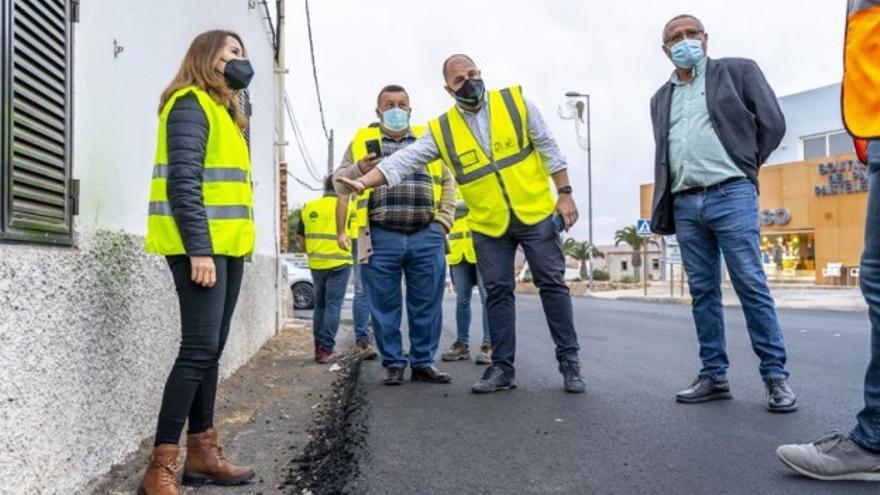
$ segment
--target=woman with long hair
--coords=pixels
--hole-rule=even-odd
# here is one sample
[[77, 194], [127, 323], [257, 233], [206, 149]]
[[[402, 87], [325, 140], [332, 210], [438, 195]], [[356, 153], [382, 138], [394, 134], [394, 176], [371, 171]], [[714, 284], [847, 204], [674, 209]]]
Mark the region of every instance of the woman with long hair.
[[241, 129], [248, 123], [239, 103], [239, 92], [247, 87], [254, 75], [241, 38], [233, 32], [216, 30], [200, 34], [193, 40], [174, 79], [161, 96], [157, 148], [151, 185], [146, 250], [167, 258], [179, 300], [182, 337], [178, 355], [165, 385], [152, 454], [137, 494], [142, 495], [178, 495], [177, 466], [182, 429], [188, 420], [187, 444], [183, 483], [189, 485], [213, 484], [232, 485], [246, 483], [256, 476], [251, 468], [233, 465], [225, 456], [212, 423], [219, 365], [242, 281], [244, 258], [252, 253], [255, 240], [249, 149]]

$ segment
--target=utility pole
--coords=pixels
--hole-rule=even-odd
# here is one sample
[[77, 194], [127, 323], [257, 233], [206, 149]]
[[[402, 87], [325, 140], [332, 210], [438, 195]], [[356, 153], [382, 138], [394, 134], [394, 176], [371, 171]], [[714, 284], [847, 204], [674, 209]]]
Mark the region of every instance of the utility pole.
[[569, 98], [584, 98], [586, 103], [586, 108], [587, 146], [586, 145], [587, 159], [587, 166], [588, 176], [587, 180], [588, 210], [588, 240], [590, 247], [588, 255], [588, 265], [589, 291], [592, 292], [594, 288], [593, 251], [594, 246], [593, 233], [593, 211], [592, 188], [591, 146], [591, 99], [589, 94], [584, 94], [573, 91], [569, 91], [564, 95]]
[[329, 133], [328, 144], [328, 153], [327, 174], [328, 176], [332, 175], [334, 168], [334, 130], [330, 129]]
[[278, 252], [285, 252], [289, 250], [287, 233], [288, 227], [288, 201], [287, 197], [288, 171], [288, 166], [286, 158], [286, 147], [288, 143], [286, 139], [285, 100], [285, 81], [288, 70], [285, 63], [285, 39], [283, 35], [285, 27], [285, 0], [276, 0], [277, 29], [275, 33], [276, 39], [275, 81], [276, 91], [275, 101], [276, 119], [275, 127], [276, 139], [276, 162], [278, 166], [277, 182], [279, 186], [279, 232]]

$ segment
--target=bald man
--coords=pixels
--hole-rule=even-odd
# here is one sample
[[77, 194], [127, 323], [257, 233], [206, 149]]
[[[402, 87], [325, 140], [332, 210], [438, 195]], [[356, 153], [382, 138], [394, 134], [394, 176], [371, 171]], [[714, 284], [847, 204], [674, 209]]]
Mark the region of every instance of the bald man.
[[567, 163], [536, 107], [523, 97], [520, 86], [487, 91], [478, 67], [468, 55], [455, 54], [443, 62], [444, 88], [456, 103], [449, 111], [430, 122], [430, 131], [410, 146], [385, 159], [374, 169], [358, 179], [338, 178], [337, 189], [345, 193], [385, 184], [393, 186], [410, 173], [439, 158], [452, 171], [469, 211], [468, 220], [472, 232], [478, 268], [486, 286], [493, 363], [471, 389], [476, 393], [487, 393], [514, 388], [515, 326], [515, 282], [514, 263], [517, 247], [522, 246], [541, 299], [550, 332], [556, 346], [556, 355], [566, 392], [584, 393], [585, 385], [581, 376], [577, 335], [574, 327], [569, 289], [564, 282], [565, 261], [558, 234], [576, 224], [578, 215], [567, 173]]

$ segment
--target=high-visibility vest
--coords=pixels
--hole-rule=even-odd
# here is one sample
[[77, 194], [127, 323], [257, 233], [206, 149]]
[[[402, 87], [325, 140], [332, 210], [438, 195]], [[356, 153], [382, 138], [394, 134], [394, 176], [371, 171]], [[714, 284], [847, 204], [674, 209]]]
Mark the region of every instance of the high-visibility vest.
[[202, 194], [214, 254], [235, 257], [247, 256], [253, 252], [255, 243], [255, 233], [250, 162], [248, 146], [241, 130], [231, 117], [228, 109], [214, 99], [205, 91], [196, 87], [186, 87], [174, 93], [168, 101], [160, 114], [157, 146], [150, 190], [148, 223], [145, 246], [147, 252], [163, 255], [178, 255], [187, 254], [176, 224], [166, 190], [169, 164], [168, 160], [166, 127], [168, 117], [176, 101], [181, 97], [191, 92], [195, 94], [207, 118], [209, 132], [205, 150], [204, 168], [202, 179]]
[[[367, 156], [366, 142], [372, 140], [382, 141], [381, 127], [367, 127], [358, 130], [351, 144], [352, 158], [355, 163]], [[440, 200], [442, 191], [442, 163], [439, 159], [426, 165], [426, 167], [432, 178], [433, 186], [433, 195], [435, 214], [439, 209]], [[357, 228], [364, 227], [369, 224], [368, 206], [373, 189], [369, 188], [357, 196]], [[412, 126], [410, 131], [416, 138], [421, 137], [428, 129], [424, 126]]]
[[844, 122], [849, 132], [855, 137], [866, 139], [880, 138], [880, 3], [876, 0], [849, 0], [845, 42], [844, 69], [844, 76], [842, 88], [842, 103]]
[[315, 270], [327, 270], [353, 264], [351, 250], [342, 250], [337, 243], [336, 216], [337, 196], [329, 195], [306, 203], [301, 210], [301, 219], [304, 228], [305, 248], [308, 258], [309, 268]]
[[443, 160], [454, 174], [463, 198], [469, 208], [468, 222], [471, 230], [492, 237], [500, 237], [508, 228], [511, 212], [526, 225], [536, 224], [548, 217], [555, 209], [555, 199], [550, 187], [550, 179], [542, 160], [529, 137], [526, 106], [519, 86], [490, 92], [487, 101], [490, 119], [491, 155], [487, 155], [467, 125], [459, 109], [455, 106], [445, 114], [428, 123]]
[[468, 210], [463, 201], [460, 201], [456, 208], [455, 219], [453, 226], [448, 235], [448, 240], [450, 251], [447, 257], [447, 264], [451, 266], [466, 262], [473, 264], [477, 263], [472, 236], [468, 223]]
[[353, 195], [349, 203], [350, 207], [349, 209], [349, 213], [347, 216], [347, 226], [346, 231], [348, 236], [350, 240], [357, 240], [359, 233], [359, 228], [357, 216], [358, 212], [356, 205], [357, 198]]

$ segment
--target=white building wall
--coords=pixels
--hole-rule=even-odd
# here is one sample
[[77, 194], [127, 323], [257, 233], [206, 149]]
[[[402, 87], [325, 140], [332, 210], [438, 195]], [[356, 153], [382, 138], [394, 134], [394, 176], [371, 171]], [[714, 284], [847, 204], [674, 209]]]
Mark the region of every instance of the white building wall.
[[844, 128], [841, 115], [840, 91], [841, 85], [838, 83], [779, 98], [779, 102], [786, 119], [786, 133], [780, 145], [767, 160], [767, 164], [777, 164], [795, 162], [803, 160], [802, 138], [827, 132], [840, 130]]
[[[258, 237], [254, 259], [246, 265], [244, 284], [220, 372], [225, 377], [246, 362], [276, 330], [278, 290], [276, 244], [277, 189], [274, 162], [274, 96], [273, 57], [262, 10], [250, 10], [248, 0], [153, 0], [149, 1], [89, 0], [81, 3], [81, 22], [74, 27], [74, 176], [81, 180], [81, 210], [75, 222], [76, 244], [71, 249], [0, 243], [0, 494], [77, 494], [89, 480], [101, 475], [153, 433], [165, 379], [176, 355], [180, 332], [176, 294], [164, 259], [143, 254], [149, 185], [154, 156], [159, 95], [174, 75], [193, 36], [216, 27], [240, 32], [257, 73], [252, 85], [251, 147]], [[114, 39], [123, 50], [114, 58]]]

